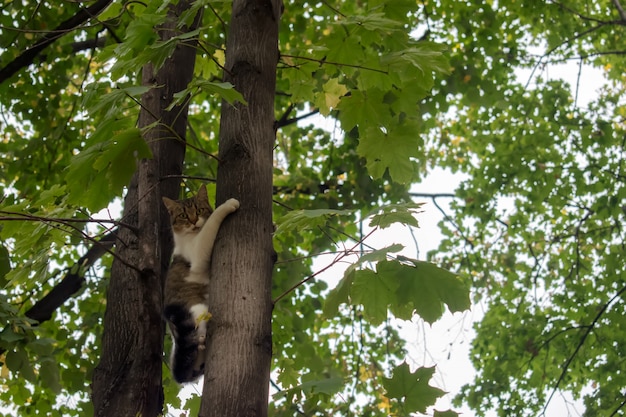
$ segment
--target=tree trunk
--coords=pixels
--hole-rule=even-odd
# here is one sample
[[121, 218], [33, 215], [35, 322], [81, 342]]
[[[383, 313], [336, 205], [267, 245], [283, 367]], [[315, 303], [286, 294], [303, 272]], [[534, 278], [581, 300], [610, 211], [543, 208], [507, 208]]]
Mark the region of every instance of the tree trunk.
[[[150, 64], [143, 68], [142, 85], [159, 85], [144, 95], [138, 124], [141, 129], [159, 120], [159, 124], [143, 135], [153, 153], [153, 159], [140, 161], [138, 170], [131, 181], [124, 203], [124, 221], [137, 228], [137, 233], [121, 227], [116, 246], [118, 255], [113, 262], [105, 312], [101, 359], [93, 374], [92, 397], [95, 416], [130, 416], [155, 417], [161, 414], [163, 406], [162, 377], [162, 364], [164, 323], [162, 317], [162, 287], [173, 246], [168, 216], [161, 203], [161, 195], [178, 199], [181, 180], [165, 176], [181, 175], [185, 151], [185, 136], [187, 120], [187, 107], [164, 111], [171, 102], [173, 94], [184, 89], [192, 79], [196, 50], [194, 45], [179, 45], [171, 57], [157, 73]], [[178, 16], [190, 6], [190, 1], [182, 0], [168, 12], [168, 18], [160, 33], [162, 40], [176, 35]], [[201, 20], [198, 14], [194, 26]]]
[[209, 291], [209, 310], [213, 316], [209, 324], [206, 366], [200, 417], [238, 417], [267, 415], [271, 350], [271, 278], [275, 255], [272, 244], [272, 187], [274, 132], [274, 102], [276, 71], [278, 56], [278, 27], [282, 6], [280, 0], [234, 0], [226, 51], [225, 80], [231, 82], [247, 101], [247, 105], [231, 106], [223, 101], [219, 142], [220, 164], [218, 170], [216, 205], [233, 196], [240, 201], [242, 207], [224, 222], [214, 248]]

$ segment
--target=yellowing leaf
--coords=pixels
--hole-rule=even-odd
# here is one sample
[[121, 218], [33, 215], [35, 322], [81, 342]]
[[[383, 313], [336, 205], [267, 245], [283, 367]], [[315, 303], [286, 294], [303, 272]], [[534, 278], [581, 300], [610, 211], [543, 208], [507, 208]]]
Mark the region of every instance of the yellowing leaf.
[[336, 108], [340, 100], [348, 91], [344, 84], [339, 84], [338, 79], [334, 78], [324, 84], [323, 89], [323, 93], [319, 97], [324, 100], [317, 99], [316, 104], [319, 108], [321, 114], [327, 116], [329, 115], [331, 109]]

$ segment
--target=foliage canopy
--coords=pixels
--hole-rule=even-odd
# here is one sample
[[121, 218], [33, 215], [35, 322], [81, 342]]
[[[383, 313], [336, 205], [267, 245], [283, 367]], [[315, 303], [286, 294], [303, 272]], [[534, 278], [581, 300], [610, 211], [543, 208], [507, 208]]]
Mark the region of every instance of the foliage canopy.
[[[423, 412], [443, 393], [429, 385], [432, 368], [411, 369], [404, 361], [404, 346], [386, 318], [437, 320], [445, 307], [458, 312], [470, 307], [464, 280], [429, 263], [398, 255], [402, 247], [373, 248], [359, 232], [359, 223], [367, 220], [374, 231], [396, 221], [416, 227], [416, 209], [409, 188], [435, 166], [466, 174], [442, 229], [447, 236], [434, 258], [463, 277], [472, 277], [474, 301], [484, 300], [489, 309], [477, 328], [472, 357], [479, 376], [458, 397], [481, 414], [495, 406], [499, 415], [537, 415], [559, 390], [583, 396], [588, 415], [624, 414], [625, 379], [619, 367], [624, 358], [624, 220], [626, 209], [624, 69], [626, 16], [618, 0], [590, 1], [584, 7], [552, 2], [483, 2], [372, 0], [368, 2], [286, 2], [281, 24], [276, 103], [277, 134], [274, 176], [277, 266], [274, 278], [274, 379], [278, 392], [271, 401], [273, 415], [326, 415], [381, 415]], [[220, 82], [231, 3], [200, 1], [180, 18], [180, 29], [205, 8], [201, 29], [161, 42], [153, 28], [165, 20], [168, 2], [93, 2], [94, 18], [66, 27], [83, 10], [79, 2], [60, 7], [47, 3], [8, 1], [0, 12], [0, 95], [2, 102], [0, 241], [0, 315], [8, 324], [0, 334], [3, 384], [0, 401], [18, 408], [22, 415], [47, 415], [53, 409], [68, 415], [91, 414], [88, 393], [89, 376], [98, 357], [110, 255], [87, 275], [87, 286], [48, 321], [37, 325], [24, 314], [75, 265], [92, 241], [123, 225], [108, 215], [105, 207], [122, 196], [139, 158], [151, 157], [136, 123], [141, 94], [160, 85], [141, 86], [139, 74], [146, 63], [162, 66], [179, 43], [199, 39], [194, 81], [176, 96], [177, 103], [189, 102], [190, 108], [184, 183], [189, 190], [215, 178], [220, 107], [243, 99], [232, 85]], [[584, 79], [579, 75], [574, 86], [549, 75], [563, 61], [597, 69], [608, 81], [593, 99], [584, 102], [577, 96]], [[311, 255], [333, 250], [353, 263], [334, 290], [314, 279]], [[198, 408], [197, 396], [181, 405], [177, 388], [164, 371], [166, 403], [173, 407]], [[306, 115], [316, 113], [336, 119], [340, 134], [311, 126]], [[15, 73], [7, 70], [48, 37], [49, 45]]]

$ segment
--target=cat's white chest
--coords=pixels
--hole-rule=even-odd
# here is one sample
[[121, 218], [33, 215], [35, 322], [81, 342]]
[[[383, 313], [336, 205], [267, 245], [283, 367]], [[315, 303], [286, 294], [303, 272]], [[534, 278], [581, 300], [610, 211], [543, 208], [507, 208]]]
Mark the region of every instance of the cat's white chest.
[[174, 234], [174, 241], [175, 245], [174, 248], [173, 255], [182, 257], [189, 262], [193, 262], [194, 248], [198, 244], [197, 239], [198, 234], [188, 234]]

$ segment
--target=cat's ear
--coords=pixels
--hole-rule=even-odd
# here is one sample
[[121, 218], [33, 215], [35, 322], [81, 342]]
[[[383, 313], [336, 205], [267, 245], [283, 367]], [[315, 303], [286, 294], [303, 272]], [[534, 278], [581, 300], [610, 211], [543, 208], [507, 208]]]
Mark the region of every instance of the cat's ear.
[[196, 199], [203, 202], [207, 203], [208, 201], [208, 196], [206, 186], [205, 184], [202, 184], [197, 194]]
[[163, 195], [162, 200], [168, 211], [171, 211], [175, 209], [177, 205], [177, 203], [173, 200], [167, 197], [164, 197]]

